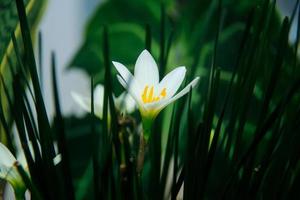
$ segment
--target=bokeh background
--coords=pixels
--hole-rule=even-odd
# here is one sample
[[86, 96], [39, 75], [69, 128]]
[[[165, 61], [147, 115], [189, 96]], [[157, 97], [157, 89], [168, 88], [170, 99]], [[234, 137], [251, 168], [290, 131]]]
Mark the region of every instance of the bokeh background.
[[[86, 24], [96, 10], [103, 2], [103, 0], [66, 0], [62, 1], [58, 0], [49, 0], [48, 5], [42, 18], [38, 29], [42, 32], [43, 38], [43, 61], [44, 69], [43, 73], [45, 101], [47, 105], [48, 114], [52, 117], [54, 109], [52, 98], [52, 88], [50, 72], [50, 59], [51, 51], [55, 51], [57, 55], [58, 78], [62, 95], [62, 110], [66, 115], [75, 114], [81, 117], [84, 113], [73, 100], [70, 94], [70, 91], [76, 91], [80, 93], [88, 95], [90, 86], [89, 76], [82, 70], [78, 69], [67, 70], [71, 60], [73, 58], [83, 42]], [[291, 0], [277, 0], [277, 7], [282, 18], [291, 15], [295, 1]], [[290, 42], [293, 43], [296, 39], [296, 32], [298, 15], [298, 11], [293, 23], [290, 35]]]

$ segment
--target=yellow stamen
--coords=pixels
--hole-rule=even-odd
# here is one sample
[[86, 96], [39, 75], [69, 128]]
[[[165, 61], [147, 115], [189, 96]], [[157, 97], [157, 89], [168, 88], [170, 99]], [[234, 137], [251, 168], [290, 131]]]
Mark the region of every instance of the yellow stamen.
[[163, 88], [163, 89], [160, 94], [163, 98], [166, 96], [166, 88]]
[[142, 96], [142, 99], [145, 104], [147, 101], [147, 96], [148, 86], [145, 86]]
[[148, 93], [149, 86], [147, 84], [144, 88], [143, 92], [141, 96], [143, 103], [149, 103], [156, 102], [166, 97], [166, 88], [163, 88], [161, 91], [159, 96], [154, 96], [154, 86], [150, 86], [152, 87], [150, 89]]
[[153, 93], [154, 87], [152, 86], [150, 90], [150, 93], [148, 97], [148, 102], [153, 102], [154, 101], [153, 98]]

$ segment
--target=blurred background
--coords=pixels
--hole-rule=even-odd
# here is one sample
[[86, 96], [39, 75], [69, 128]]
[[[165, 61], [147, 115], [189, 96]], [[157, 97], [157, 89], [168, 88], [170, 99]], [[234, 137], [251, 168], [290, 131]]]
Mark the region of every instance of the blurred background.
[[47, 106], [48, 114], [52, 117], [54, 108], [52, 100], [52, 88], [50, 72], [50, 59], [51, 51], [55, 51], [57, 58], [58, 79], [59, 79], [62, 102], [62, 109], [65, 114], [75, 113], [82, 113], [83, 111], [76, 105], [71, 97], [70, 91], [76, 91], [83, 94], [88, 94], [90, 85], [88, 76], [81, 70], [75, 70], [67, 71], [66, 67], [80, 46], [83, 41], [84, 29], [86, 23], [102, 0], [49, 0], [46, 10], [39, 26], [39, 30], [41, 31], [43, 38], [43, 63], [44, 69], [43, 73], [45, 102]]
[[[39, 26], [39, 30], [42, 32], [43, 38], [43, 63], [44, 69], [43, 73], [45, 102], [46, 102], [48, 114], [51, 116], [53, 115], [52, 90], [50, 71], [50, 59], [51, 51], [55, 51], [57, 56], [58, 77], [60, 85], [62, 109], [65, 115], [74, 114], [81, 115], [84, 113], [82, 109], [78, 107], [71, 97], [70, 92], [75, 90], [79, 93], [89, 95], [89, 77], [83, 70], [75, 68], [71, 70], [67, 70], [67, 66], [68, 66], [83, 42], [86, 24], [103, 0], [66, 0], [62, 1], [58, 0], [49, 0], [48, 4]], [[295, 2], [294, 0], [277, 0], [277, 7], [280, 12], [282, 18], [285, 16], [290, 16]], [[290, 42], [293, 43], [296, 39], [297, 20], [294, 20], [291, 33], [290, 34]], [[298, 11], [295, 18], [298, 19]]]

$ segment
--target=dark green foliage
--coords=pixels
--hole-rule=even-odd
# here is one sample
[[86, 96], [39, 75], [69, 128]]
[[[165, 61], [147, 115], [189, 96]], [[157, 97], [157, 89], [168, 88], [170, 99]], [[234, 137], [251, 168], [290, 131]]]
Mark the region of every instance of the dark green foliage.
[[[17, 59], [14, 53], [13, 43], [11, 39], [11, 33], [15, 33], [16, 38], [17, 42], [21, 40], [20, 28], [18, 24], [18, 14], [16, 4], [14, 0], [1, 0], [0, 5], [0, 63], [1, 73], [4, 78], [5, 76], [5, 81], [8, 89], [11, 95], [12, 87], [12, 79], [13, 79], [11, 71], [16, 69], [19, 64], [17, 64]], [[40, 18], [39, 17], [43, 10], [46, 0], [31, 1], [24, 0], [24, 4], [26, 5], [28, 13], [28, 19], [31, 26], [31, 31], [34, 35], [36, 29], [36, 25]], [[2, 107], [3, 105], [4, 115], [8, 123], [11, 125], [12, 121], [11, 117], [7, 111], [8, 107], [4, 93], [2, 93], [1, 96], [3, 98]], [[1, 139], [4, 143], [7, 140], [3, 136], [3, 132], [1, 132]], [[23, 56], [23, 49], [19, 49], [19, 50]]]

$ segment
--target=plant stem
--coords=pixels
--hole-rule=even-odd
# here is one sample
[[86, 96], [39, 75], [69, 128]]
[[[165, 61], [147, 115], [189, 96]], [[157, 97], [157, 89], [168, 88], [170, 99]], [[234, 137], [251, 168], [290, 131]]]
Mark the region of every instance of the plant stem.
[[152, 118], [144, 117], [142, 117], [142, 120], [143, 130], [140, 136], [140, 140], [139, 149], [137, 157], [137, 171], [140, 176], [141, 171], [142, 171], [144, 163], [145, 152], [145, 148], [147, 144], [150, 134], [151, 136], [151, 131], [153, 122]]

